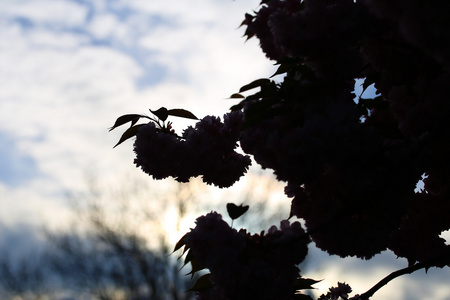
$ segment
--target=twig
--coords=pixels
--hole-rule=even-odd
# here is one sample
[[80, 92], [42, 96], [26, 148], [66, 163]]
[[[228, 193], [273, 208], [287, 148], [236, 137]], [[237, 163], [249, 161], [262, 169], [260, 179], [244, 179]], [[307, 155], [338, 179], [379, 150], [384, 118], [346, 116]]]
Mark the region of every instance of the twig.
[[448, 258], [450, 252], [447, 251], [440, 255], [430, 260], [419, 263], [413, 265], [393, 272], [384, 278], [366, 292], [359, 296], [358, 300], [366, 300], [373, 296], [375, 292], [376, 292], [392, 280], [398, 277], [406, 274], [410, 274], [420, 269], [424, 268], [427, 270], [431, 267], [435, 267], [437, 262], [439, 262], [443, 259]]

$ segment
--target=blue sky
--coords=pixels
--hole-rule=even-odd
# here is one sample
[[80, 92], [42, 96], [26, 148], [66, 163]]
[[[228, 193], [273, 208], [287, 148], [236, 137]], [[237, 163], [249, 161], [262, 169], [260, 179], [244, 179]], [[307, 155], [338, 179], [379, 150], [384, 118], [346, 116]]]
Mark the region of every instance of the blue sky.
[[[242, 29], [237, 29], [245, 14], [257, 8], [259, 1], [251, 0], [164, 0], [0, 0], [0, 224], [20, 228], [24, 225], [61, 224], [70, 211], [63, 199], [66, 192], [81, 190], [85, 187], [86, 173], [92, 172], [105, 179], [113, 181], [118, 173], [140, 172], [134, 168], [131, 141], [112, 150], [120, 135], [120, 130], [108, 133], [108, 129], [119, 115], [130, 113], [142, 113], [161, 107], [189, 109], [199, 117], [209, 114], [222, 115], [233, 103], [225, 99], [251, 80], [272, 75], [276, 69], [259, 50], [256, 39], [245, 42]], [[375, 272], [368, 274], [362, 266], [355, 269], [362, 271], [350, 277], [345, 266], [353, 266], [354, 261], [328, 260], [325, 255], [314, 253], [319, 259], [313, 259], [315, 274], [324, 278], [332, 275], [327, 282], [333, 284], [344, 276], [349, 281], [369, 277], [359, 281], [362, 291], [402, 264], [390, 255], [382, 256], [372, 263]], [[411, 288], [421, 277], [398, 280], [374, 299], [397, 299], [412, 293], [407, 299], [449, 299], [449, 291], [433, 288], [432, 283], [441, 284], [442, 273], [433, 273], [419, 286]], [[177, 120], [174, 127], [179, 130], [186, 125], [185, 121]]]

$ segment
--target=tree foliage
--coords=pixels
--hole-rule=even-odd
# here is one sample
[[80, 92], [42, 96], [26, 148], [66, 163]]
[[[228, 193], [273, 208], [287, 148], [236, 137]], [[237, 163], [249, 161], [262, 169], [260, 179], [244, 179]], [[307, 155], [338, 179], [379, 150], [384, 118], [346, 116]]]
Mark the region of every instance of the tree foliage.
[[[353, 299], [367, 299], [391, 279], [418, 269], [450, 266], [450, 248], [439, 235], [450, 228], [450, 209], [449, 190], [450, 176], [449, 143], [450, 43], [450, 2], [441, 0], [428, 1], [416, 0], [263, 0], [257, 12], [244, 15], [245, 37], [259, 39], [262, 52], [279, 66], [275, 74], [284, 76], [281, 81], [263, 77], [245, 85], [230, 98], [240, 100], [222, 119], [209, 115], [185, 130], [180, 137], [158, 123], [166, 120], [153, 111], [159, 121], [141, 125], [134, 133], [135, 164], [154, 178], [161, 179], [171, 176], [182, 182], [201, 175], [204, 182], [222, 187], [229, 187], [245, 174], [251, 161], [250, 156], [263, 168], [272, 169], [278, 180], [286, 183], [285, 193], [291, 200], [291, 215], [305, 220], [305, 229], [297, 222], [282, 221], [279, 227], [255, 235], [229, 227], [216, 212], [198, 218], [196, 227], [181, 239], [177, 249], [184, 246], [185, 262], [191, 263], [194, 271], [209, 268], [208, 286], [203, 283], [198, 289], [198, 299], [307, 299], [299, 291], [304, 282], [296, 266], [307, 256], [306, 245], [312, 241], [322, 250], [341, 257], [354, 256], [366, 260], [387, 249], [408, 260], [409, 266], [389, 276], [365, 294], [355, 295]], [[373, 85], [377, 92], [377, 97], [366, 99], [354, 94], [355, 80], [363, 80], [363, 91]], [[348, 298], [351, 288], [341, 283], [320, 299]], [[423, 178], [423, 191], [415, 192], [416, 183]], [[238, 142], [245, 154], [236, 151]]]

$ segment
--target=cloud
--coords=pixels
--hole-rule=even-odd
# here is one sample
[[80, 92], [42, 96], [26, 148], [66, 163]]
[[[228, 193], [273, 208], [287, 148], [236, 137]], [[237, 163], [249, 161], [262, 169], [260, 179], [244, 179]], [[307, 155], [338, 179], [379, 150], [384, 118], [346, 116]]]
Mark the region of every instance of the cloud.
[[126, 33], [126, 28], [121, 23], [118, 19], [117, 16], [112, 13], [99, 13], [98, 15], [94, 15], [91, 20], [88, 26], [89, 30], [94, 37], [98, 39], [119, 38], [124, 37]]
[[6, 17], [19, 22], [25, 22], [34, 26], [48, 26], [54, 29], [58, 29], [66, 27], [71, 27], [78, 26], [84, 23], [87, 15], [87, 11], [86, 7], [73, 1], [63, 0], [56, 1], [40, 0], [19, 0], [17, 1], [2, 1], [2, 17]]
[[[258, 1], [199, 1], [192, 5], [182, 2], [167, 2], [162, 6], [154, 1], [34, 1], [3, 1], [0, 16], [1, 31], [0, 36], [0, 80], [2, 84], [0, 99], [2, 106], [0, 114], [0, 131], [11, 137], [3, 148], [4, 157], [0, 157], [0, 163], [6, 166], [2, 171], [2, 178], [16, 178], [14, 182], [24, 185], [13, 187], [13, 182], [4, 180], [5, 197], [0, 201], [17, 213], [16, 218], [21, 219], [19, 213], [26, 208], [21, 204], [14, 203], [14, 199], [30, 193], [36, 202], [48, 203], [63, 195], [66, 190], [83, 188], [83, 177], [87, 170], [96, 170], [99, 176], [111, 176], [123, 170], [134, 169], [131, 142], [112, 150], [120, 135], [118, 130], [108, 134], [107, 129], [119, 115], [129, 113], [146, 113], [161, 106], [187, 108], [200, 117], [209, 114], [223, 114], [233, 103], [223, 99], [257, 76], [269, 76], [272, 65], [259, 50], [255, 41], [246, 44], [236, 29], [247, 10], [256, 7]], [[193, 123], [179, 119], [174, 121], [178, 131]], [[19, 173], [28, 180], [26, 185], [17, 179]], [[1, 215], [9, 213], [2, 210]]]
[[8, 185], [15, 187], [22, 185], [26, 185], [29, 180], [34, 177], [39, 175], [36, 166], [36, 161], [30, 156], [22, 152], [25, 152], [17, 148], [16, 142], [14, 141], [13, 137], [10, 137], [6, 134], [0, 132], [0, 157], [3, 157], [0, 161], [0, 181]]

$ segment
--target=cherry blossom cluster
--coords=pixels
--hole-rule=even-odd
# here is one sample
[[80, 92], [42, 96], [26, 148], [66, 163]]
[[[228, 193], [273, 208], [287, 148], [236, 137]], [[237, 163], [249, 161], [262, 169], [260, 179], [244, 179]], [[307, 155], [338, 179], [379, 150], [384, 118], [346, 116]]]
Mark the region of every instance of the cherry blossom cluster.
[[[337, 287], [332, 287], [330, 288], [328, 293], [321, 296], [318, 300], [336, 300], [343, 299], [347, 300], [349, 296], [349, 295], [352, 291], [351, 287], [348, 284], [339, 282], [338, 283]], [[358, 300], [358, 295], [355, 296], [350, 299]]]
[[[273, 169], [278, 179], [287, 182], [286, 195], [293, 197], [291, 214], [304, 219], [316, 245], [331, 254], [368, 258], [388, 248], [411, 261], [427, 261], [435, 257], [443, 258], [434, 266], [448, 265], [450, 249], [439, 236], [441, 232], [450, 228], [450, 224], [439, 212], [434, 219], [432, 211], [446, 212], [450, 171], [449, 148], [445, 138], [449, 136], [450, 91], [449, 48], [439, 41], [450, 40], [449, 34], [440, 29], [450, 25], [447, 17], [450, 7], [446, 2], [431, 3], [419, 1], [284, 0], [263, 1], [259, 11], [254, 14], [247, 14], [244, 23], [248, 39], [256, 35], [267, 57], [278, 62], [286, 75], [282, 82], [277, 84], [260, 83], [261, 91], [245, 100], [242, 106], [247, 120], [252, 120], [251, 126], [245, 126], [240, 142], [245, 152], [253, 155], [257, 163], [266, 168]], [[379, 95], [374, 99], [366, 99], [352, 95], [355, 78], [364, 78], [364, 89], [373, 83]], [[425, 173], [427, 177], [424, 191], [419, 194], [414, 192], [417, 183]]]
[[188, 251], [186, 257], [186, 262], [190, 262], [194, 268], [193, 272], [206, 268], [211, 272], [208, 276], [209, 284], [197, 289], [198, 299], [264, 299], [295, 299], [297, 290], [301, 281], [297, 265], [303, 261], [308, 251], [307, 245], [310, 240], [298, 222], [282, 221], [279, 228], [273, 226], [265, 233], [251, 235], [242, 229], [238, 231], [232, 228], [223, 220], [221, 215], [214, 211], [204, 216], [199, 217], [196, 222], [196, 227], [186, 234], [180, 241], [176, 248], [185, 247], [184, 252]]
[[[282, 101], [273, 102], [273, 94], [261, 97], [258, 102], [249, 102], [244, 107], [244, 112], [251, 118], [255, 110], [261, 113], [257, 106], [265, 102], [264, 112], [270, 111], [271, 118], [265, 118], [242, 130], [241, 145], [244, 151], [253, 155], [255, 161], [263, 167], [272, 169], [279, 180], [287, 182], [286, 195], [293, 197], [291, 214], [304, 219], [309, 230], [314, 232], [313, 239], [317, 246], [331, 254], [337, 254], [341, 256], [356, 256], [367, 259], [388, 248], [390, 233], [399, 226], [407, 204], [422, 173], [421, 166], [421, 152], [413, 153], [419, 145], [387, 137], [374, 125], [374, 117], [367, 117], [365, 122], [361, 122], [361, 113], [350, 92], [336, 89], [331, 95], [322, 91], [332, 91], [332, 87], [320, 81], [310, 82], [286, 78], [278, 88], [277, 93]], [[290, 94], [294, 83], [297, 98]]]
[[136, 154], [135, 162], [136, 166], [141, 167], [144, 172], [150, 175], [155, 179], [162, 179], [172, 176], [178, 181], [185, 182], [191, 177], [202, 176], [204, 182], [222, 187], [229, 187], [245, 173], [251, 163], [249, 156], [235, 152], [239, 135], [239, 129], [244, 117], [241, 112], [232, 112], [224, 115], [224, 122], [221, 122], [220, 118], [212, 116], [206, 116], [193, 127], [188, 127], [183, 133], [182, 137], [178, 137], [173, 132], [160, 130], [153, 121], [139, 128], [133, 148]]

